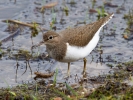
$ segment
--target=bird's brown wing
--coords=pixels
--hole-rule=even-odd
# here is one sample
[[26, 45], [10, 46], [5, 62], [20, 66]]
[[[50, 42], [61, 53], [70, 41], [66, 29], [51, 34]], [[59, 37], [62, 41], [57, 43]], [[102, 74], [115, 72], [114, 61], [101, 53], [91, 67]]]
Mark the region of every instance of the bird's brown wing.
[[93, 37], [100, 27], [109, 20], [112, 15], [113, 14], [109, 14], [109, 15], [103, 18], [102, 18], [99, 20], [93, 23], [88, 24], [83, 26], [80, 26], [75, 28], [71, 28], [64, 30], [58, 33], [61, 35], [61, 36], [63, 40], [64, 41], [69, 43], [69, 45], [78, 46], [86, 46]]

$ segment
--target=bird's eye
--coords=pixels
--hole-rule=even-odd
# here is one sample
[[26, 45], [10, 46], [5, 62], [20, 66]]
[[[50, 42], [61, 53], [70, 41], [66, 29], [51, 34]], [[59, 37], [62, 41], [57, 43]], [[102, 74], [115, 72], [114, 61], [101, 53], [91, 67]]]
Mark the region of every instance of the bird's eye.
[[53, 36], [50, 36], [49, 35], [48, 40], [53, 39]]

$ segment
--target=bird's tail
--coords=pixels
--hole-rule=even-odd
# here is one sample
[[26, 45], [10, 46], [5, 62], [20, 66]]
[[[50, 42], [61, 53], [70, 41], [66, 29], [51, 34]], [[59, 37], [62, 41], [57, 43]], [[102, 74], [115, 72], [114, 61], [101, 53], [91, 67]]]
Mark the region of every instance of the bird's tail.
[[112, 12], [111, 14], [107, 15], [107, 16], [100, 19], [99, 21], [103, 21], [102, 27], [108, 23], [112, 18], [114, 15]]

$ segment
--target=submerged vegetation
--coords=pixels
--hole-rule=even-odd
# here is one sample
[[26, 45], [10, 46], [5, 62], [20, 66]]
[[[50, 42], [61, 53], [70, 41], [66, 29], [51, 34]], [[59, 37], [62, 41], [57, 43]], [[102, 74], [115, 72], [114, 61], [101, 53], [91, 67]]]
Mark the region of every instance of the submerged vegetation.
[[125, 13], [124, 18], [127, 22], [127, 28], [125, 29], [124, 38], [129, 40], [133, 39], [133, 9], [129, 9], [128, 15], [127, 13], [126, 15]]

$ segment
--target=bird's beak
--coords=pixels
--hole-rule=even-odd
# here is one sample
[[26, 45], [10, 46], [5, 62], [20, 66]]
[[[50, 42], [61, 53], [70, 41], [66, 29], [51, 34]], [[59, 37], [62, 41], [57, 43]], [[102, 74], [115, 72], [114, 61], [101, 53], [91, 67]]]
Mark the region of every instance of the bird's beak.
[[37, 45], [41, 46], [39, 45], [46, 44], [44, 43], [46, 42], [42, 41]]
[[41, 41], [39, 44], [35, 45], [34, 45], [30, 48], [32, 49], [41, 45], [44, 44], [44, 41]]

